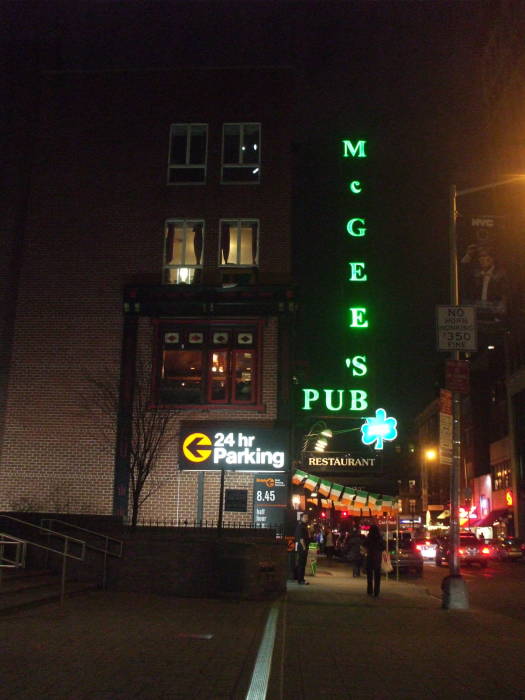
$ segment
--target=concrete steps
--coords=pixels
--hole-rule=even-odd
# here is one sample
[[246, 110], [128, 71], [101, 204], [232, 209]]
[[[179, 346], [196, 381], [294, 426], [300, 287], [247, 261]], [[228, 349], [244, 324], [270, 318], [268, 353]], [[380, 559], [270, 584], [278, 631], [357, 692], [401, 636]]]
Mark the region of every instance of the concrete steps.
[[[2, 572], [2, 580], [0, 586], [0, 615], [7, 615], [20, 610], [43, 605], [60, 600], [60, 576], [47, 571], [4, 570]], [[90, 582], [66, 581], [65, 590], [65, 596], [70, 597], [97, 589], [97, 584]]]

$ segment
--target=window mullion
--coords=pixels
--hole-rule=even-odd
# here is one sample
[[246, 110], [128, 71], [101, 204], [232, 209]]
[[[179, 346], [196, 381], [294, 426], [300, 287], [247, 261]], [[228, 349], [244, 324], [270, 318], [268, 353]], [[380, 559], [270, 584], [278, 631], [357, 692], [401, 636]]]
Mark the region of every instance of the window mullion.
[[187, 166], [190, 165], [191, 140], [192, 126], [188, 125], [187, 129], [186, 148], [186, 154], [185, 163]]

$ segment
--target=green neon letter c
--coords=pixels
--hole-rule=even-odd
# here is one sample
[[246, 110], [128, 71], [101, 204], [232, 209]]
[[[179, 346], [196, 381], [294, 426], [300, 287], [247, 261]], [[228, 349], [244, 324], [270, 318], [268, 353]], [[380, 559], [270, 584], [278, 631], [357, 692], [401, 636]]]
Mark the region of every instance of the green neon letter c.
[[360, 194], [362, 191], [362, 187], [360, 181], [352, 181], [349, 185], [349, 187], [350, 191], [354, 194]]

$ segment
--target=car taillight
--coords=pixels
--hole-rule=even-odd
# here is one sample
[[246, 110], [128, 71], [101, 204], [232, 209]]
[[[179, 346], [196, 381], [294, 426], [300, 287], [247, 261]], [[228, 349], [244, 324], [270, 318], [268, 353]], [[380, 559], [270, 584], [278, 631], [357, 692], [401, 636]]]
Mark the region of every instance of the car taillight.
[[459, 548], [458, 552], [461, 556], [462, 555], [465, 553], [464, 549], [460, 548]]
[[422, 550], [422, 545], [416, 545], [416, 549], [420, 551]]
[[490, 554], [490, 548], [488, 547], [483, 547], [481, 551], [483, 555], [484, 554]]

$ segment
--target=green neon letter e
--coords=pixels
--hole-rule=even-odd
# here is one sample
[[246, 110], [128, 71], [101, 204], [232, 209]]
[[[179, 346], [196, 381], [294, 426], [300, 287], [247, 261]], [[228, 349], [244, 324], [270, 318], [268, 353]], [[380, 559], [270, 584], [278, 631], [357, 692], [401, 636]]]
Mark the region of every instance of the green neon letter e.
[[365, 262], [349, 262], [350, 270], [349, 281], [356, 282], [363, 282], [367, 281], [367, 275], [364, 270], [365, 270]]
[[350, 327], [355, 328], [367, 328], [369, 324], [365, 317], [366, 317], [367, 308], [349, 307], [350, 315]]

